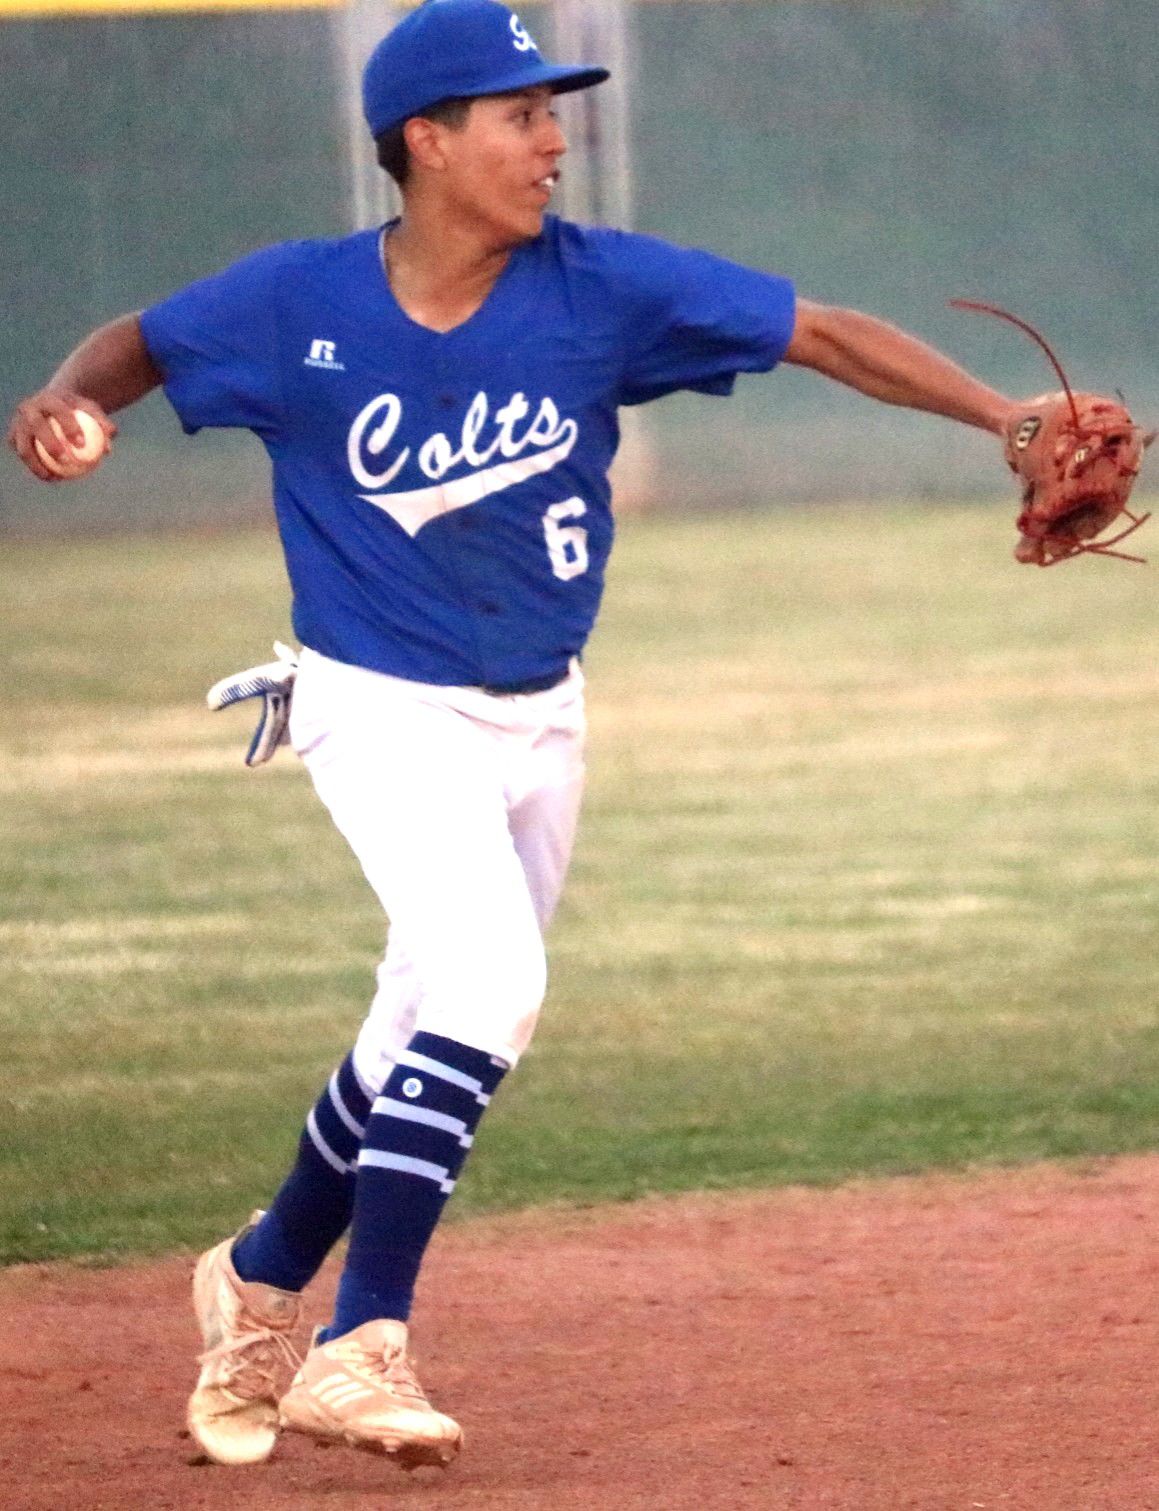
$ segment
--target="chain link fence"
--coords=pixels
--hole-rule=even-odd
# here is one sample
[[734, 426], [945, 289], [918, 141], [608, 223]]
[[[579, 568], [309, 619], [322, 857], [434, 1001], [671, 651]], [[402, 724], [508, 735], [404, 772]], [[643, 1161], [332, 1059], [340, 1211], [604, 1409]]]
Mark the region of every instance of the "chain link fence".
[[[1159, 239], [1159, 97], [1147, 48], [1153, 0], [828, 0], [706, 0], [696, 3], [561, 0], [557, 16], [535, 6], [527, 20], [546, 47], [614, 46], [623, 86], [601, 123], [568, 117], [578, 147], [572, 209], [791, 274], [806, 297], [868, 309], [935, 341], [995, 384], [1028, 394], [1052, 385], [1041, 356], [1009, 329], [945, 309], [954, 294], [993, 299], [1041, 325], [1082, 387], [1121, 388], [1144, 421], [1159, 415], [1159, 387], [1150, 329]], [[360, 51], [393, 15], [362, 0], [355, 20], [326, 9], [0, 20], [5, 215], [0, 276], [6, 339], [0, 347], [0, 404], [7, 413], [88, 330], [274, 239], [340, 234], [384, 205], [351, 129], [350, 90]], [[803, 373], [789, 371], [743, 382], [731, 402], [679, 395], [647, 411], [646, 475], [633, 478], [657, 505], [696, 506], [877, 495], [954, 496], [1001, 493], [1005, 485], [990, 438], [867, 402]], [[123, 440], [111, 464], [82, 484], [47, 489], [25, 479], [10, 453], [0, 461], [0, 530], [25, 531], [224, 522], [262, 514], [269, 498], [264, 454], [250, 437], [183, 434], [156, 394], [122, 418]]]

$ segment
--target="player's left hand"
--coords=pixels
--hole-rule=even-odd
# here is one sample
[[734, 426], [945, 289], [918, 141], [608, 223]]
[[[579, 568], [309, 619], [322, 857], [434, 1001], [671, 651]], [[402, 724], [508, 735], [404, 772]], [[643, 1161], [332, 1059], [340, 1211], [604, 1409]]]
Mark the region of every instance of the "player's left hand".
[[[1016, 523], [1020, 536], [1014, 555], [1019, 562], [1048, 566], [1086, 552], [1139, 562], [1144, 559], [1113, 549], [1151, 516], [1132, 514], [1127, 506], [1149, 437], [1144, 435], [1122, 403], [1096, 394], [1067, 391], [1042, 395], [1021, 407], [1008, 422], [1005, 435], [1005, 459], [1022, 486], [1022, 508]], [[1098, 538], [1125, 519], [1128, 523], [1109, 538]]]
[[273, 648], [278, 659], [225, 677], [212, 686], [206, 696], [207, 706], [214, 711], [254, 697], [262, 697], [262, 707], [258, 724], [244, 759], [247, 766], [252, 768], [270, 761], [280, 745], [287, 742], [293, 690], [298, 668], [297, 652], [276, 640]]
[[[1151, 517], [1131, 513], [1126, 507], [1146, 449], [1155, 437], [1138, 427], [1122, 401], [1089, 392], [1074, 392], [1052, 347], [1032, 324], [1000, 307], [973, 299], [951, 299], [951, 307], [989, 314], [1010, 323], [1030, 337], [1047, 356], [1063, 388], [1011, 406], [1003, 427], [1005, 458], [1022, 487], [1021, 511], [1016, 522], [1020, 537], [1013, 555], [1022, 563], [1049, 566], [1087, 552], [1142, 563], [1144, 558], [1113, 549]], [[1098, 539], [1125, 517], [1129, 523], [1112, 536]]]

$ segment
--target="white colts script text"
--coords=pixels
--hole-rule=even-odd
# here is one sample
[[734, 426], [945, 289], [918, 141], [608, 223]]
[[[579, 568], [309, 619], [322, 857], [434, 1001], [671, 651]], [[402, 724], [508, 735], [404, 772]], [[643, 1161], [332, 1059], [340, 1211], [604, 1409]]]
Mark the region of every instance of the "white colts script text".
[[[530, 421], [531, 405], [523, 393], [517, 392], [491, 417], [488, 396], [481, 390], [473, 399], [464, 418], [457, 446], [444, 434], [436, 431], [417, 450], [417, 464], [433, 485], [408, 491], [386, 491], [412, 456], [409, 446], [390, 453], [403, 413], [402, 401], [394, 393], [382, 393], [363, 407], [350, 429], [347, 448], [349, 466], [358, 485], [369, 490], [359, 496], [388, 513], [412, 537], [430, 520], [553, 469], [571, 453], [579, 431], [575, 419], [562, 419], [554, 400], [544, 396]], [[443, 484], [446, 474], [464, 462], [475, 470]], [[381, 470], [370, 470], [376, 461]]]

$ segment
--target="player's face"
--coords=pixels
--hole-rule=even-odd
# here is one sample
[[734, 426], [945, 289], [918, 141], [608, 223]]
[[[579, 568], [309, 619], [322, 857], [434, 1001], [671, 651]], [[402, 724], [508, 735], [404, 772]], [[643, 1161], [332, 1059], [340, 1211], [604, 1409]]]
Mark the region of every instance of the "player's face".
[[443, 188], [457, 215], [472, 219], [501, 245], [512, 245], [539, 235], [546, 207], [559, 176], [559, 161], [567, 147], [555, 115], [553, 96], [545, 86], [510, 94], [475, 99], [463, 126], [444, 135], [442, 144], [445, 157]]

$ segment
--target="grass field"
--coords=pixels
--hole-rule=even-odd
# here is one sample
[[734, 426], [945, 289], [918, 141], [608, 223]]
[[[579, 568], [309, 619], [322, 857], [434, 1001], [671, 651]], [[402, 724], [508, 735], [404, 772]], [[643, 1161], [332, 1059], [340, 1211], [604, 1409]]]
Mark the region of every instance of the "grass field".
[[[592, 727], [590, 796], [569, 892], [553, 934], [550, 1000], [535, 1046], [492, 1110], [453, 1210], [624, 1197], [652, 1190], [835, 1180], [851, 1174], [1152, 1148], [1159, 1137], [1159, 1020], [1155, 1005], [1159, 736], [1156, 569], [1085, 560], [1045, 572], [1016, 567], [1007, 508], [840, 507], [624, 524], [602, 625], [589, 655]], [[385, 931], [374, 900], [290, 754], [256, 774], [241, 765], [248, 715], [203, 712], [203, 688], [223, 673], [262, 658], [289, 623], [276, 545], [266, 533], [5, 545], [0, 934], [0, 1260], [158, 1251], [219, 1236], [272, 1190], [317, 1086], [354, 1037]]]

